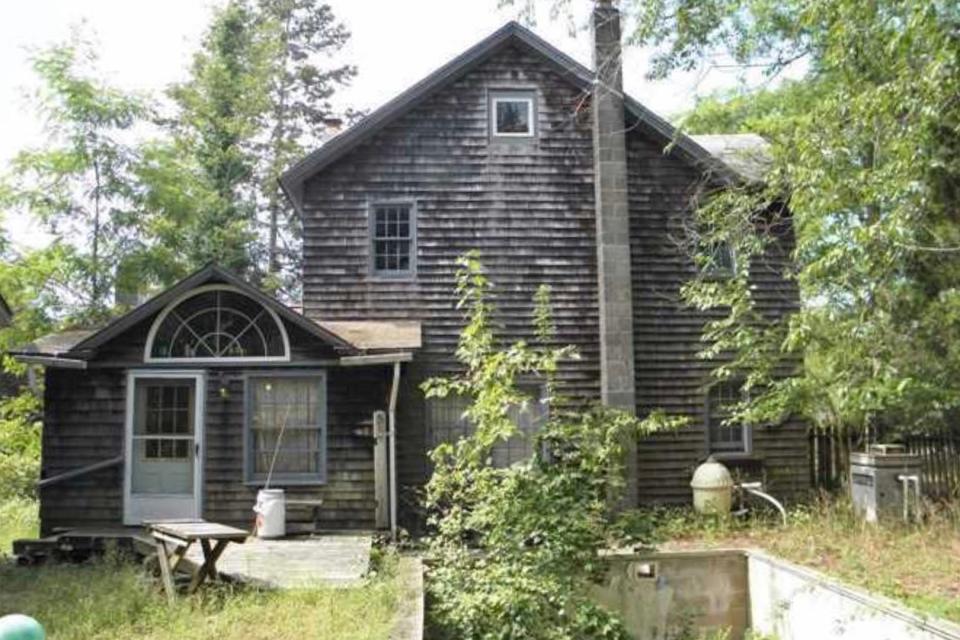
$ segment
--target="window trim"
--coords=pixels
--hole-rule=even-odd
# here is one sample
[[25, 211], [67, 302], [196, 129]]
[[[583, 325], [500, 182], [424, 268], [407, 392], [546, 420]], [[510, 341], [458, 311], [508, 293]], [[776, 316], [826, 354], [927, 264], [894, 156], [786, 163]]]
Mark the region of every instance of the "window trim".
[[[197, 287], [186, 292], [169, 303], [157, 316], [150, 328], [144, 348], [143, 363], [174, 363], [187, 365], [198, 364], [287, 362], [291, 360], [291, 351], [289, 337], [283, 322], [274, 310], [258, 301], [234, 286], [225, 284], [209, 284]], [[152, 356], [153, 347], [156, 335], [163, 323], [178, 305], [191, 298], [212, 291], [228, 291], [242, 296], [252, 301], [266, 311], [275, 323], [282, 338], [284, 354], [280, 356], [240, 356], [189, 358], [169, 357], [158, 357]]]
[[[524, 142], [536, 140], [539, 135], [538, 117], [539, 105], [535, 88], [492, 88], [488, 90], [488, 122], [490, 139], [496, 141], [509, 141]], [[530, 126], [530, 131], [526, 133], [499, 132], [497, 128], [497, 103], [510, 101], [523, 101], [527, 103], [527, 109]]]
[[[515, 389], [522, 393], [530, 390], [528, 401], [532, 407], [543, 407], [547, 410], [541, 415], [539, 424], [534, 424], [535, 429], [531, 432], [524, 431], [520, 424], [516, 424], [517, 432], [514, 436], [529, 444], [530, 456], [535, 453], [536, 438], [550, 419], [547, 382], [538, 377], [534, 378], [521, 378], [515, 381]], [[463, 419], [463, 432], [454, 440], [437, 439], [432, 411], [435, 403], [453, 400], [466, 400], [468, 407], [471, 402], [469, 397], [451, 393], [445, 396], [424, 398], [424, 418], [425, 440], [429, 452], [444, 442], [452, 444], [462, 437], [473, 433], [474, 429], [468, 420]], [[511, 439], [496, 442], [491, 451], [491, 461], [496, 457], [497, 447], [507, 447], [500, 450], [506, 455], [510, 453]], [[459, 419], [457, 425], [444, 425], [447, 434], [461, 427]], [[527, 457], [509, 463], [505, 466], [493, 464], [495, 468], [508, 468]], [[546, 452], [541, 449], [541, 454]]]
[[[396, 281], [411, 280], [416, 277], [418, 265], [417, 255], [418, 245], [418, 208], [417, 201], [412, 199], [379, 199], [370, 201], [367, 206], [368, 232], [367, 244], [368, 252], [368, 274], [371, 279], [385, 281]], [[410, 261], [408, 270], [377, 270], [376, 265], [376, 214], [378, 207], [409, 206], [410, 244]]]
[[713, 405], [711, 395], [714, 388], [723, 384], [741, 384], [741, 396], [743, 393], [741, 380], [725, 380], [716, 382], [707, 386], [704, 402], [704, 423], [705, 439], [707, 454], [719, 459], [735, 459], [753, 456], [753, 449], [752, 426], [745, 423], [741, 425], [743, 443], [741, 448], [726, 448], [714, 449], [714, 443], [711, 436], [711, 418]]
[[257, 487], [265, 486], [266, 478], [255, 478], [253, 460], [254, 450], [251, 427], [253, 412], [252, 380], [266, 378], [306, 378], [315, 380], [319, 385], [321, 410], [319, 411], [320, 451], [319, 473], [315, 474], [274, 474], [270, 481], [274, 487], [295, 486], [319, 486], [326, 485], [328, 481], [328, 458], [329, 452], [328, 415], [329, 411], [328, 398], [328, 380], [327, 371], [322, 369], [271, 371], [267, 370], [245, 373], [243, 377], [244, 389], [243, 446], [243, 481], [246, 486]]

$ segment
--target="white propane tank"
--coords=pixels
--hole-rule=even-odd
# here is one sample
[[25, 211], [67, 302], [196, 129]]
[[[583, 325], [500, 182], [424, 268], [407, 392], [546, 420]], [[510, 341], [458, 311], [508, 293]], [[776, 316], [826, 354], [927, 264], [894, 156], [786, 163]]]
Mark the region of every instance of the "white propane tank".
[[253, 510], [256, 514], [256, 522], [255, 531], [257, 536], [261, 538], [280, 538], [285, 536], [285, 495], [283, 489], [261, 489], [257, 495], [257, 501]]
[[693, 501], [695, 510], [700, 513], [724, 515], [730, 512], [732, 501], [733, 480], [727, 468], [711, 456], [695, 470], [690, 486], [693, 490]]

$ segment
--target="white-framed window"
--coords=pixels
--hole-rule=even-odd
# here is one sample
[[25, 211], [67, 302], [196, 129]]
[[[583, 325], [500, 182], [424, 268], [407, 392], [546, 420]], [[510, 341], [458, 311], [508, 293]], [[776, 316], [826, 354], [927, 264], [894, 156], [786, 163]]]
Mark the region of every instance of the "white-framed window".
[[148, 334], [144, 357], [145, 362], [210, 362], [289, 361], [289, 340], [282, 322], [275, 312], [237, 289], [227, 285], [205, 285], [197, 288], [176, 299], [159, 314]]
[[[534, 439], [549, 415], [543, 385], [531, 384], [522, 384], [518, 387], [526, 398], [524, 402], [510, 408], [510, 416], [517, 426], [518, 434], [506, 441], [496, 443], [491, 452], [491, 462], [494, 467], [505, 468], [516, 463], [528, 460], [534, 452]], [[471, 403], [468, 397], [450, 395], [444, 398], [431, 398], [426, 401], [426, 421], [428, 442], [431, 449], [445, 442], [454, 443], [460, 439], [471, 434], [473, 429], [464, 413]]]
[[535, 92], [526, 90], [500, 90], [491, 92], [489, 108], [491, 137], [506, 139], [533, 139], [537, 134], [537, 104]]
[[326, 376], [324, 372], [253, 373], [246, 377], [245, 445], [246, 451], [245, 478], [248, 483], [260, 484], [270, 480], [271, 485], [317, 484], [326, 482], [327, 421]]
[[370, 221], [371, 251], [371, 271], [375, 276], [394, 277], [410, 277], [416, 272], [416, 213], [414, 203], [410, 202], [392, 202], [371, 204]]
[[723, 381], [712, 385], [708, 390], [705, 409], [707, 440], [709, 452], [715, 454], [746, 454], [751, 452], [750, 428], [745, 424], [723, 424], [730, 415], [731, 407], [743, 399], [742, 384], [738, 381]]

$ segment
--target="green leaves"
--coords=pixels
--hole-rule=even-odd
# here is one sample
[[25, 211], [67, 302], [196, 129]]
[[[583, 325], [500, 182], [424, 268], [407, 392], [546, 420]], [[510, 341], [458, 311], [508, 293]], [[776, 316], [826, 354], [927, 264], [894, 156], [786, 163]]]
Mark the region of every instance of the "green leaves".
[[763, 189], [731, 191], [706, 203], [697, 214], [704, 235], [734, 242], [739, 261], [755, 276], [765, 273], [771, 251], [791, 243], [758, 215], [789, 194], [789, 220], [797, 236], [793, 268], [777, 268], [797, 281], [804, 305], [781, 319], [763, 314], [743, 273], [721, 284], [698, 280], [684, 287], [684, 298], [698, 309], [724, 315], [706, 325], [704, 357], [715, 362], [717, 377], [743, 376], [759, 394], [738, 406], [731, 420], [779, 419], [792, 412], [804, 415], [820, 428], [861, 431], [880, 424], [904, 430], [932, 428], [955, 419], [960, 406], [956, 344], [960, 331], [955, 301], [960, 279], [960, 227], [956, 204], [960, 197], [960, 41], [955, 37], [960, 11], [954, 2], [739, 0], [662, 0], [634, 4], [640, 20], [636, 41], [658, 47], [658, 75], [723, 57], [777, 74], [797, 56], [806, 58], [807, 76], [774, 89], [704, 100], [682, 123], [692, 132], [759, 132], [772, 142], [773, 166]]
[[[522, 341], [504, 345], [496, 336], [494, 288], [482, 266], [479, 253], [473, 251], [458, 259], [457, 292], [466, 323], [456, 352], [464, 370], [459, 376], [430, 380], [423, 386], [428, 399], [455, 393], [473, 400], [465, 413], [473, 431], [456, 442], [439, 445], [430, 455], [435, 469], [426, 489], [426, 505], [433, 534], [429, 545], [434, 558], [429, 584], [438, 621], [449, 638], [619, 639], [628, 637], [619, 620], [591, 602], [588, 591], [591, 582], [605, 569], [597, 551], [607, 544], [609, 504], [623, 486], [624, 443], [629, 439], [681, 424], [659, 411], [642, 422], [625, 413], [594, 405], [583, 406], [560, 395], [554, 377], [564, 361], [577, 357], [572, 347], [556, 347], [549, 288], [537, 289], [531, 331], [538, 337], [535, 346]], [[509, 468], [491, 467], [492, 447], [518, 434], [509, 410], [526, 399], [515, 386], [520, 377], [545, 380], [548, 391], [548, 417], [536, 437], [533, 457]]]
[[43, 50], [33, 56], [33, 67], [41, 83], [35, 105], [45, 117], [49, 143], [41, 148], [24, 150], [14, 158], [5, 186], [0, 192], [0, 206], [42, 223], [51, 234], [69, 238], [69, 250], [59, 252], [70, 275], [60, 293], [70, 302], [73, 309], [89, 317], [102, 316], [112, 304], [113, 266], [140, 245], [135, 207], [137, 188], [133, 175], [138, 153], [127, 141], [131, 129], [149, 115], [148, 103], [141, 97], [124, 93], [97, 80], [92, 66], [97, 59], [90, 46], [76, 34], [70, 42]]

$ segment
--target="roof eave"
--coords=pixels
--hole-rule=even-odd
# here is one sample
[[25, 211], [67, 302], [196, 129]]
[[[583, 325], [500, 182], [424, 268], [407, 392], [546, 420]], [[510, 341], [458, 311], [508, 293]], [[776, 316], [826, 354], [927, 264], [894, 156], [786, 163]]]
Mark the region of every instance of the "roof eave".
[[[332, 138], [295, 164], [279, 177], [281, 188], [296, 209], [302, 213], [303, 192], [306, 181], [366, 141], [435, 91], [463, 74], [507, 41], [513, 40], [528, 46], [554, 65], [559, 72], [575, 85], [587, 91], [591, 91], [595, 80], [595, 73], [516, 22], [510, 22], [415, 84], [376, 110], [351, 128]], [[745, 179], [682, 132], [629, 96], [625, 96], [625, 109], [648, 127], [668, 141], [668, 147], [674, 147], [690, 161], [725, 185], [743, 184]]]
[[135, 325], [159, 311], [182, 294], [216, 277], [235, 287], [264, 305], [276, 311], [281, 318], [326, 341], [339, 352], [351, 354], [360, 352], [356, 347], [339, 336], [325, 329], [301, 314], [297, 313], [228, 271], [213, 264], [209, 264], [183, 279], [177, 284], [140, 305], [126, 314], [116, 319], [99, 331], [77, 343], [70, 351], [93, 351]]

